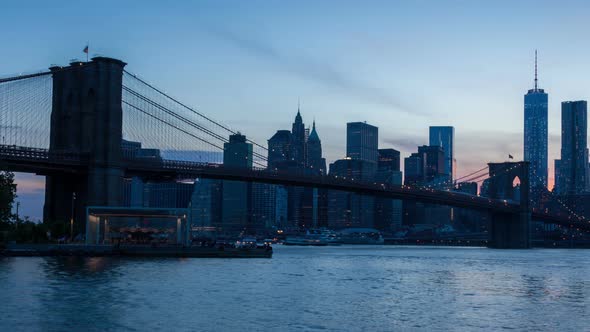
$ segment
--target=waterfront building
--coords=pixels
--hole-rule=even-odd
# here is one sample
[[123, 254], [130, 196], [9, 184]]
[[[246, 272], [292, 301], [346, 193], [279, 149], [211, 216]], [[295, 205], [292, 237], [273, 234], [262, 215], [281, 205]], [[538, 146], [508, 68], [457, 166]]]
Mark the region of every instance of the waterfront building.
[[[235, 232], [245, 230], [249, 225], [251, 206], [251, 183], [224, 180], [222, 186], [222, 212], [221, 225], [216, 225], [226, 232]], [[253, 149], [252, 144], [247, 142], [245, 136], [238, 133], [230, 135], [229, 142], [224, 143], [223, 163], [225, 167], [240, 168], [252, 169], [252, 165]]]
[[561, 147], [561, 158], [559, 162], [556, 161], [556, 165], [559, 164], [559, 170], [555, 172], [558, 176], [557, 181], [558, 194], [580, 194], [588, 191], [589, 181], [588, 177], [589, 173], [587, 135], [587, 101], [567, 101], [562, 103], [562, 124]]
[[429, 126], [429, 145], [442, 147], [444, 154], [444, 168], [441, 172], [448, 175], [450, 182], [456, 178], [456, 162], [454, 154], [454, 146], [455, 134], [454, 127], [450, 126]]
[[530, 179], [531, 189], [539, 188], [547, 188], [548, 166], [548, 94], [542, 89], [538, 89], [537, 68], [537, 57], [535, 52], [535, 69], [534, 88], [529, 90], [524, 96], [524, 160], [530, 163], [530, 170], [531, 174]]

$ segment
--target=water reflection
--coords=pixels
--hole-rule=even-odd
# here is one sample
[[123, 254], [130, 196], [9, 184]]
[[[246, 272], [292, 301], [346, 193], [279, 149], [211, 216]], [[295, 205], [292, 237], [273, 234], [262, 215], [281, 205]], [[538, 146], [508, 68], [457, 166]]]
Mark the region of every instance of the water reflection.
[[0, 330], [82, 330], [86, 331], [121, 330], [191, 330], [208, 331], [231, 330], [421, 330], [435, 327], [440, 330], [514, 328], [520, 330], [584, 330], [590, 323], [586, 301], [590, 294], [590, 259], [585, 251], [550, 250], [504, 251], [468, 248], [350, 247], [315, 248], [277, 247], [271, 260], [193, 259], [46, 258], [22, 258], [0, 259], [0, 281], [5, 288], [0, 294], [0, 303], [11, 303], [0, 307]]
[[68, 330], [90, 330], [94, 328], [96, 320], [107, 326], [116, 326], [123, 318], [124, 311], [119, 308], [121, 298], [125, 298], [125, 289], [118, 287], [117, 282], [122, 275], [119, 269], [121, 261], [116, 259], [101, 257], [88, 258], [72, 257], [51, 258], [45, 258], [40, 267], [42, 271], [46, 285], [38, 295], [41, 306], [49, 309], [50, 314], [40, 317], [40, 328], [44, 330], [50, 330], [60, 326]]

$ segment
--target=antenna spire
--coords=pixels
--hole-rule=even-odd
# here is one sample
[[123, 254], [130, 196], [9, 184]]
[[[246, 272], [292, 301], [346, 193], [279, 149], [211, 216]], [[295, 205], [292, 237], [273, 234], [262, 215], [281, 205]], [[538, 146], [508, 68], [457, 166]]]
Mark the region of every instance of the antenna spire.
[[538, 84], [537, 67], [537, 50], [535, 50], [535, 71], [534, 84], [534, 88], [536, 92], [538, 89]]

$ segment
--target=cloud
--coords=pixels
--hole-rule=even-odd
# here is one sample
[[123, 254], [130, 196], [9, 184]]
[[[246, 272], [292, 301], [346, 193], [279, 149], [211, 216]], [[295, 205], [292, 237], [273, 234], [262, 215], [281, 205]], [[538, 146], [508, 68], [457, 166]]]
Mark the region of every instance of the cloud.
[[15, 173], [15, 182], [17, 185], [17, 193], [20, 197], [23, 194], [44, 194], [45, 186], [45, 177], [37, 176], [33, 174], [23, 173]]
[[391, 138], [383, 138], [382, 141], [393, 148], [400, 151], [411, 152], [417, 152], [417, 147], [423, 145], [427, 143], [423, 138], [417, 137], [411, 137]]
[[365, 101], [391, 108], [408, 114], [422, 116], [427, 113], [411, 110], [407, 107], [397, 98], [393, 96], [386, 90], [372, 86], [344, 74], [328, 63], [319, 62], [313, 59], [294, 52], [294, 50], [289, 50], [288, 54], [284, 53], [270, 45], [254, 39], [239, 35], [228, 30], [216, 28], [209, 28], [208, 30], [213, 36], [262, 59], [269, 61], [289, 72], [302, 78], [314, 81], [328, 87], [333, 88], [349, 96], [355, 96]]

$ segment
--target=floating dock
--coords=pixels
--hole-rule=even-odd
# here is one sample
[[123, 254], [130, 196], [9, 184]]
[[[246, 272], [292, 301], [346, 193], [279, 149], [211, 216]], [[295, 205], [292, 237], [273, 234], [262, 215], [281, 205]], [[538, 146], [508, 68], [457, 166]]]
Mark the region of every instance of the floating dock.
[[229, 247], [165, 246], [137, 245], [94, 245], [72, 244], [13, 244], [0, 251], [0, 256], [23, 257], [62, 256], [76, 256], [85, 257], [108, 256], [135, 257], [176, 257], [209, 258], [271, 258], [273, 251], [271, 246], [261, 246], [254, 248], [237, 248]]

